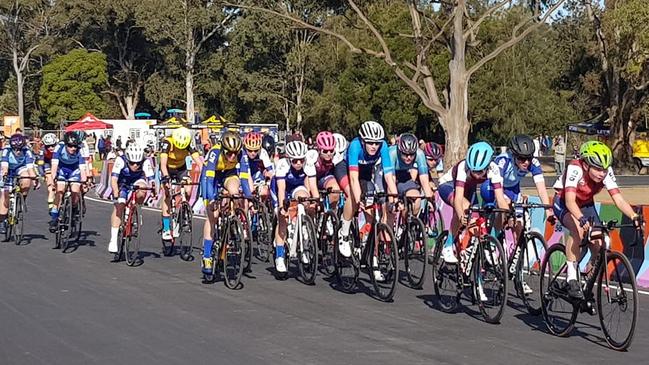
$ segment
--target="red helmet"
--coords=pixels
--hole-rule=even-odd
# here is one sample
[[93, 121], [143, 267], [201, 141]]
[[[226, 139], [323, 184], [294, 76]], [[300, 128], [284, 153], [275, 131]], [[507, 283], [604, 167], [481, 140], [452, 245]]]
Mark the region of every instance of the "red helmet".
[[336, 141], [334, 136], [331, 132], [325, 131], [323, 131], [317, 134], [316, 140], [317, 146], [319, 150], [334, 150], [336, 146]]
[[428, 142], [425, 146], [424, 151], [426, 158], [429, 159], [438, 160], [442, 158], [443, 154], [442, 149], [440, 145], [434, 142]]
[[257, 151], [261, 149], [263, 136], [259, 133], [255, 132], [249, 132], [244, 138], [243, 143], [246, 149], [252, 151]]

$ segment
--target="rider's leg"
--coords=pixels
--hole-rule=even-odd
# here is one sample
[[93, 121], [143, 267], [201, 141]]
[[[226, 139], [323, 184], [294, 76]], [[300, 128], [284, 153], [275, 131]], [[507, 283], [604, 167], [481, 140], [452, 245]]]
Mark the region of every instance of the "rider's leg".
[[46, 171], [45, 176], [48, 192], [48, 199], [47, 197], [48, 209], [50, 209], [51, 210], [54, 205], [54, 199], [56, 191], [56, 188], [50, 171]]
[[[114, 204], [114, 208], [111, 217], [111, 235], [108, 247], [108, 251], [112, 253], [117, 253], [119, 249], [117, 241], [118, 239], [119, 228], [121, 224], [121, 217], [123, 213], [125, 207], [125, 203], [118, 202]], [[122, 195], [120, 191], [120, 196]]]
[[[20, 181], [20, 185], [21, 191], [25, 197], [26, 196], [30, 190], [32, 186], [32, 180], [30, 179], [21, 179]], [[29, 177], [29, 173], [28, 173], [27, 169], [23, 169], [20, 173], [20, 177]]]
[[7, 189], [11, 187], [5, 185], [0, 192], [0, 233], [6, 233], [6, 222], [8, 213], [9, 205], [9, 192]]
[[170, 210], [171, 202], [171, 187], [167, 184], [162, 184], [163, 188], [163, 198], [161, 202], [161, 214], [162, 226], [163, 232], [162, 233], [164, 239], [171, 239], [171, 232], [170, 234], [171, 226]]

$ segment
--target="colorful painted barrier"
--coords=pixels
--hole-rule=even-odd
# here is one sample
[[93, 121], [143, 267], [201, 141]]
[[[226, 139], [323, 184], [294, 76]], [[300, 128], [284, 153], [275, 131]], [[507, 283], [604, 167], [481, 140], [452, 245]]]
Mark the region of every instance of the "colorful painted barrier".
[[[632, 244], [636, 235], [634, 229], [628, 228], [612, 232], [611, 237], [611, 249], [622, 252], [629, 258], [636, 274], [639, 285], [645, 287], [649, 287], [649, 225], [646, 225], [642, 241], [634, 245]], [[541, 209], [535, 209], [531, 215], [531, 228], [544, 236], [549, 245], [564, 242], [564, 229], [558, 222], [554, 227], [545, 221], [545, 212]], [[603, 221], [616, 220], [623, 224], [632, 223], [614, 205], [597, 203], [596, 208]], [[109, 180], [113, 162], [106, 162], [101, 174], [99, 183], [96, 191], [98, 196], [104, 199], [109, 199], [111, 195]], [[198, 198], [198, 188], [194, 188], [189, 201], [195, 214], [204, 214], [203, 200]], [[440, 208], [445, 225], [445, 229], [449, 229], [452, 213], [452, 208], [446, 205], [439, 198], [435, 201]], [[152, 207], [159, 207], [160, 201], [160, 194], [156, 198], [150, 197], [145, 204]], [[192, 181], [199, 182], [200, 170], [195, 165], [191, 173]], [[649, 206], [642, 206], [644, 219], [649, 218]], [[540, 203], [539, 197], [529, 197], [530, 202]], [[508, 242], [513, 241], [509, 235]], [[588, 260], [582, 260], [584, 265]], [[155, 175], [158, 181], [159, 176]]]

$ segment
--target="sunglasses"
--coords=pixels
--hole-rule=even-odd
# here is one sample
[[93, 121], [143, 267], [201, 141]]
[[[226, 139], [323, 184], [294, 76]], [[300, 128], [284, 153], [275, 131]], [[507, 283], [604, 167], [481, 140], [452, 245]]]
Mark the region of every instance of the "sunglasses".
[[226, 157], [231, 158], [236, 156], [237, 154], [237, 152], [226, 151], [228, 152], [225, 153]]
[[135, 166], [133, 167], [138, 166], [138, 167], [144, 162], [130, 162], [128, 164], [131, 166]]
[[472, 171], [472, 175], [473, 174], [477, 176], [480, 176], [485, 174], [487, 171], [487, 169], [482, 169], [484, 170]]
[[525, 162], [533, 160], [531, 159], [533, 158], [529, 157], [518, 156], [516, 157], [517, 161], [521, 162]]
[[377, 146], [381, 144], [383, 142], [377, 141], [366, 141], [365, 144], [370, 145]]
[[334, 150], [321, 150], [321, 153], [326, 154], [330, 154], [334, 153]]
[[300, 158], [298, 159], [291, 159], [291, 163], [295, 164], [300, 163], [300, 164], [304, 163], [305, 159], [304, 158]]
[[67, 144], [66, 147], [70, 148], [74, 148], [78, 149], [80, 147], [77, 145]]
[[410, 154], [402, 153], [402, 156], [407, 157], [414, 157], [415, 155], [414, 153]]

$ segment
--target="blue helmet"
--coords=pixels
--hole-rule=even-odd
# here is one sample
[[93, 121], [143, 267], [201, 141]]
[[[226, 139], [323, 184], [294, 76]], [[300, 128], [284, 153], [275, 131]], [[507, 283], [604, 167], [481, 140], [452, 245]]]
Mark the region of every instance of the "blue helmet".
[[470, 171], [481, 171], [487, 168], [492, 159], [494, 154], [494, 150], [490, 144], [486, 142], [481, 141], [474, 144], [470, 146], [467, 152], [466, 159], [466, 164]]

